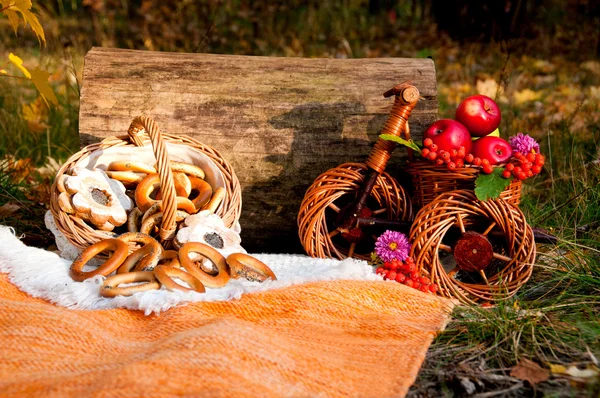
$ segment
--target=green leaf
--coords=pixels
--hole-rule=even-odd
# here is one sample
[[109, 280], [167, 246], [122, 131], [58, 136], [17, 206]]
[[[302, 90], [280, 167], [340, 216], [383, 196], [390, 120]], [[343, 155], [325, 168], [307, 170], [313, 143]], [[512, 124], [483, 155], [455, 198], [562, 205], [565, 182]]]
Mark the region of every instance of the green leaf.
[[379, 137], [385, 140], [391, 141], [405, 146], [419, 152], [421, 151], [420, 147], [411, 139], [407, 140], [400, 137], [389, 134], [381, 134]]
[[479, 200], [497, 199], [505, 188], [510, 184], [512, 178], [506, 178], [502, 177], [503, 169], [499, 167], [495, 167], [492, 173], [488, 174], [480, 174], [475, 181], [475, 194]]

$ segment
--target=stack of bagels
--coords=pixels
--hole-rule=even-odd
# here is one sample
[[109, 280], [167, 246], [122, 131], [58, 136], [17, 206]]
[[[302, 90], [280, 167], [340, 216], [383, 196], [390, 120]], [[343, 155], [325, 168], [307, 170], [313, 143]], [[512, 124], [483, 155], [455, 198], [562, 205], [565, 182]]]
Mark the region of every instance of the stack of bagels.
[[[107, 297], [126, 296], [143, 291], [160, 289], [162, 285], [169, 290], [205, 292], [205, 288], [220, 288], [226, 285], [231, 278], [241, 278], [261, 282], [267, 279], [276, 279], [274, 273], [262, 262], [244, 253], [233, 253], [225, 257], [208, 244], [197, 242], [188, 242], [173, 250], [163, 247], [156, 238], [163, 217], [159, 175], [155, 167], [141, 162], [129, 161], [115, 161], [107, 165], [106, 170], [98, 168], [90, 169], [75, 167], [57, 181], [57, 186], [60, 193], [58, 203], [62, 210], [83, 220], [97, 229], [106, 232], [110, 236], [86, 248], [73, 262], [70, 271], [71, 277], [78, 282], [100, 275], [106, 277], [100, 291], [101, 295]], [[203, 210], [214, 213], [225, 197], [226, 190], [220, 186], [215, 191], [205, 179], [205, 174], [202, 168], [189, 163], [171, 162], [177, 205], [176, 221], [178, 225], [189, 216]], [[109, 258], [96, 268], [84, 272], [84, 267], [96, 256], [104, 252], [112, 252]], [[205, 267], [206, 259], [212, 264], [212, 268]]]

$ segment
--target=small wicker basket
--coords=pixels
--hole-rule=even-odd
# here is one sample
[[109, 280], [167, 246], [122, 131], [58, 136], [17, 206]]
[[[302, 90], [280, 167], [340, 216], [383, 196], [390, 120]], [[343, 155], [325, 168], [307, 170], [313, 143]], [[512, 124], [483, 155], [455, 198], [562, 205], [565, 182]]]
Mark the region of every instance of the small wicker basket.
[[[444, 166], [439, 166], [430, 161], [422, 160], [411, 160], [405, 168], [411, 177], [413, 193], [412, 194], [413, 205], [417, 208], [421, 208], [436, 199], [440, 194], [457, 190], [474, 190], [475, 186], [475, 181], [481, 172], [481, 168], [476, 166], [470, 166], [449, 170]], [[520, 203], [522, 185], [522, 181], [518, 180], [513, 180], [507, 188], [500, 194], [500, 198], [509, 203], [516, 205]]]
[[58, 179], [72, 168], [76, 166], [85, 164], [92, 156], [110, 148], [133, 148], [144, 147], [150, 143], [155, 157], [163, 195], [163, 219], [160, 229], [160, 240], [164, 242], [172, 239], [176, 231], [175, 215], [176, 211], [176, 197], [167, 149], [167, 144], [177, 144], [185, 146], [185, 150], [193, 152], [195, 156], [207, 156], [221, 173], [223, 178], [226, 191], [225, 197], [215, 212], [223, 219], [226, 226], [231, 227], [238, 221], [241, 213], [241, 191], [239, 182], [230, 164], [214, 149], [190, 137], [167, 134], [162, 134], [157, 125], [150, 117], [140, 116], [133, 120], [128, 130], [128, 135], [107, 138], [100, 142], [86, 146], [67, 160], [57, 173], [55, 181], [51, 188], [50, 210], [55, 221], [57, 228], [64, 234], [68, 241], [78, 248], [83, 249], [107, 237], [107, 233], [95, 229], [83, 220], [73, 215], [68, 214], [62, 211], [58, 203], [58, 197], [60, 193], [57, 186]]

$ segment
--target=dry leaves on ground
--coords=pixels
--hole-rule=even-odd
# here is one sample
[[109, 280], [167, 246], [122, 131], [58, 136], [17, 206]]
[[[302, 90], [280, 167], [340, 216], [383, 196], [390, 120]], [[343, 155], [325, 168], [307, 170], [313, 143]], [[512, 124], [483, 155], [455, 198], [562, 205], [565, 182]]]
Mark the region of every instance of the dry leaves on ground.
[[532, 386], [541, 382], [548, 380], [550, 376], [550, 372], [531, 360], [524, 358], [519, 361], [519, 362], [511, 371], [510, 375], [518, 379], [529, 382]]

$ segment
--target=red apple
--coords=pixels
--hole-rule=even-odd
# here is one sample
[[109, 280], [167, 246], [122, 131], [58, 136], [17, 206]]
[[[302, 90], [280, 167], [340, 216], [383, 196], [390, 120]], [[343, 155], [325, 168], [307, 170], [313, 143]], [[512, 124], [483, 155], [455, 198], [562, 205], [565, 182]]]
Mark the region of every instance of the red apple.
[[465, 146], [465, 153], [469, 153], [471, 150], [472, 142], [471, 137], [467, 129], [460, 123], [451, 119], [442, 119], [435, 122], [425, 131], [423, 139], [431, 138], [434, 144], [438, 145], [438, 151], [442, 150], [450, 152], [453, 149], [457, 149], [461, 146]]
[[489, 160], [490, 164], [494, 165], [504, 163], [512, 157], [512, 149], [509, 143], [505, 140], [499, 137], [485, 136], [473, 142], [471, 153], [476, 157]]
[[501, 114], [498, 105], [490, 98], [484, 95], [476, 95], [464, 99], [459, 105], [456, 110], [455, 119], [464, 125], [468, 130], [472, 136], [483, 137], [493, 132], [499, 125], [501, 121]]

